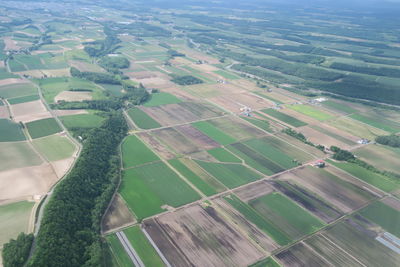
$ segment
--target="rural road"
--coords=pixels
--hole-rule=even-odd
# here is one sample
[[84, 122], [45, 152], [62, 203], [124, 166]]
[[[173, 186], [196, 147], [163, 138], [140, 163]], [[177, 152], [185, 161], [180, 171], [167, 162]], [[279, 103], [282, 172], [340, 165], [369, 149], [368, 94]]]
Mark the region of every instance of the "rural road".
[[116, 235], [123, 246], [126, 252], [136, 267], [145, 267], [144, 263], [141, 260], [132, 246], [124, 232], [120, 231], [121, 232], [117, 232]]

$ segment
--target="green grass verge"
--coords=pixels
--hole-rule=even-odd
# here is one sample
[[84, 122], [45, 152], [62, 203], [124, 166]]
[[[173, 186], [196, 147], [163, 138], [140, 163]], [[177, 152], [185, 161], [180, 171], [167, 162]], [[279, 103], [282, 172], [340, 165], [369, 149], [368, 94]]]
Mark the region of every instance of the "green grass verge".
[[222, 145], [227, 145], [236, 142], [236, 139], [227, 134], [226, 134], [207, 121], [200, 121], [202, 122], [197, 122], [192, 124], [195, 128], [199, 130], [208, 136], [215, 141]]
[[289, 108], [305, 115], [313, 118], [317, 120], [322, 121], [334, 118], [334, 116], [308, 105], [289, 105]]
[[277, 119], [294, 127], [298, 127], [305, 126], [308, 124], [304, 122], [293, 117], [280, 112], [274, 109], [265, 109], [261, 111]]
[[117, 234], [113, 234], [106, 237], [108, 243], [111, 249], [111, 251], [119, 267], [129, 267], [133, 266], [132, 260], [130, 258], [126, 252], [123, 246], [116, 235]]
[[21, 141], [26, 140], [26, 138], [22, 130], [22, 129], [21, 125], [13, 122], [13, 121], [6, 119], [0, 119], [0, 142], [6, 142]]
[[182, 175], [187, 179], [203, 193], [208, 196], [210, 196], [216, 194], [217, 192], [214, 188], [205, 181], [202, 179], [191, 170], [178, 159], [174, 159], [169, 161], [170, 164]]
[[182, 102], [180, 99], [173, 95], [168, 93], [162, 92], [158, 92], [160, 93], [155, 93], [151, 94], [150, 100], [144, 104], [144, 106], [149, 107], [159, 106], [169, 104], [174, 104]]
[[272, 222], [262, 216], [255, 210], [250, 206], [242, 201], [234, 195], [230, 195], [224, 198], [227, 202], [244, 216], [248, 220], [256, 225], [257, 227], [268, 235], [280, 245], [287, 245], [292, 241], [286, 234], [279, 230], [279, 227]]
[[163, 262], [149, 241], [141, 230], [139, 226], [134, 226], [124, 230], [124, 232], [128, 239], [145, 266], [163, 267], [164, 263]]
[[200, 165], [203, 169], [213, 176], [223, 184], [229, 188], [234, 188], [239, 186], [256, 180], [262, 177], [244, 166], [239, 164], [217, 163], [207, 162], [196, 160], [196, 163]]
[[47, 118], [49, 119], [44, 119], [31, 122], [27, 123], [26, 126], [28, 130], [30, 135], [33, 139], [42, 137], [54, 134], [62, 131], [61, 127], [59, 125], [54, 118]]
[[177, 207], [197, 200], [201, 197], [174, 172], [163, 163], [161, 162], [151, 164], [145, 165], [137, 168], [126, 170], [124, 171], [122, 184], [120, 190], [120, 195], [124, 198], [128, 205], [134, 212], [138, 218], [144, 218], [158, 213], [164, 210], [160, 207], [166, 204], [173, 207]]
[[233, 154], [224, 148], [215, 148], [213, 149], [207, 151], [207, 152], [216, 159], [221, 162], [230, 163], [242, 163], [242, 160], [237, 157]]
[[161, 125], [146, 113], [140, 109], [138, 108], [133, 108], [129, 110], [128, 109], [128, 114], [130, 117], [139, 128], [144, 129], [150, 129], [157, 128], [161, 127]]
[[400, 239], [400, 211], [397, 210], [389, 206], [382, 202], [378, 201], [373, 203], [362, 210], [359, 213], [366, 218], [377, 224], [387, 231], [396, 236]]
[[40, 99], [39, 95], [35, 94], [33, 95], [24, 96], [20, 97], [12, 98], [7, 99], [7, 100], [11, 105], [23, 103], [38, 100]]
[[132, 135], [127, 137], [124, 141], [122, 145], [122, 152], [123, 164], [124, 168], [128, 168], [160, 160], [160, 158], [152, 151], [135, 135]]
[[55, 161], [67, 158], [72, 156], [75, 150], [75, 146], [68, 138], [57, 135], [54, 135], [34, 140], [33, 143], [34, 146], [38, 151], [41, 154], [49, 161]]

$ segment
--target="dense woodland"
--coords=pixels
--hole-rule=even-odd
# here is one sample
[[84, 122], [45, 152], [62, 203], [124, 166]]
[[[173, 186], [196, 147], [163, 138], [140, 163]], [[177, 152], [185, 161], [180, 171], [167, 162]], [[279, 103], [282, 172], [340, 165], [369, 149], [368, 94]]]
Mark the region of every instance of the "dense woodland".
[[182, 85], [189, 85], [200, 84], [204, 82], [200, 79], [191, 75], [186, 75], [184, 76], [175, 76], [171, 81], [177, 84]]
[[17, 238], [18, 239], [13, 239], [8, 242], [10, 243], [5, 244], [2, 250], [3, 263], [4, 267], [19, 267], [23, 266], [26, 262], [29, 256], [34, 238], [33, 234], [20, 233]]
[[387, 136], [380, 136], [376, 138], [376, 142], [380, 144], [389, 146], [394, 147], [400, 147], [400, 136], [396, 135], [391, 135]]

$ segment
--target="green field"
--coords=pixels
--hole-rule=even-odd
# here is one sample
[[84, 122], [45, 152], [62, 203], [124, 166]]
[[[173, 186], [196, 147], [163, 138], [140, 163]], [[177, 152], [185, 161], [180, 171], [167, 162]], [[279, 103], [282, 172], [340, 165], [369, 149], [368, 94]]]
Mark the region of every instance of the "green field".
[[339, 140], [339, 141], [344, 143], [348, 145], [353, 145], [357, 144], [355, 142], [344, 137], [340, 135], [333, 133], [333, 132], [318, 126], [319, 125], [310, 125], [309, 127], [333, 138]]
[[106, 237], [108, 243], [111, 249], [112, 254], [119, 267], [130, 267], [133, 265], [132, 261], [129, 257], [121, 243], [115, 233]]
[[167, 205], [177, 207], [194, 201], [199, 199], [199, 195], [174, 172], [163, 163], [159, 162], [147, 165], [136, 168], [125, 170], [123, 174], [123, 179], [120, 190], [121, 195], [138, 218], [143, 218], [162, 212], [164, 209], [160, 206]]
[[196, 174], [183, 163], [178, 159], [174, 159], [169, 161], [169, 162], [176, 170], [193, 184], [197, 188], [204, 194], [208, 196], [210, 196], [216, 194], [217, 192], [213, 187]]
[[78, 128], [95, 128], [101, 126], [105, 118], [96, 114], [79, 114], [77, 115], [69, 115], [60, 117], [61, 120], [65, 127], [69, 129]]
[[37, 151], [42, 155], [49, 161], [55, 161], [67, 158], [72, 156], [75, 150], [75, 146], [68, 138], [61, 136], [57, 135], [48, 136], [43, 138], [37, 139], [32, 142]]
[[23, 202], [19, 202], [0, 206], [0, 247], [2, 247], [4, 243], [8, 242], [12, 238], [16, 238], [20, 232], [28, 232], [28, 226], [32, 208], [33, 208], [34, 204], [33, 202], [21, 201]]
[[195, 128], [199, 130], [208, 136], [215, 141], [222, 145], [227, 145], [236, 142], [236, 139], [235, 139], [229, 135], [223, 132], [207, 121], [200, 121], [202, 122], [197, 122], [192, 124]]
[[257, 227], [270, 236], [280, 245], [286, 245], [292, 241], [289, 236], [288, 236], [279, 229], [279, 226], [276, 225], [267, 218], [265, 218], [262, 216], [255, 210], [250, 206], [242, 201], [234, 195], [230, 195], [224, 198], [229, 204], [237, 210], [248, 220], [256, 225]]
[[28, 130], [30, 135], [33, 139], [42, 137], [54, 134], [62, 131], [62, 129], [54, 118], [47, 118], [49, 119], [44, 119], [31, 122], [27, 123], [26, 126]]
[[5, 142], [22, 141], [26, 139], [26, 138], [22, 130], [22, 129], [21, 125], [13, 122], [13, 121], [6, 119], [0, 119], [0, 142]]
[[26, 142], [19, 142], [15, 143], [0, 143], [0, 171], [16, 168], [19, 168], [23, 167], [40, 165], [43, 161], [39, 157]]
[[388, 177], [373, 172], [353, 163], [344, 162], [328, 161], [332, 164], [340, 168], [358, 178], [386, 192], [391, 192], [396, 190], [400, 188], [400, 182], [398, 183], [389, 179]]
[[272, 132], [272, 130], [268, 121], [255, 118], [252, 118], [244, 117], [245, 120], [251, 123], [257, 127], [262, 129], [268, 132]]
[[108, 92], [112, 94], [111, 95], [119, 97], [120, 96], [124, 95], [123, 90], [122, 92], [123, 88], [121, 85], [115, 84], [98, 84], [102, 87]]
[[322, 105], [335, 111], [344, 112], [342, 113], [350, 114], [355, 113], [358, 111], [342, 103], [340, 103], [330, 100], [323, 102]]
[[236, 76], [236, 75], [226, 71], [222, 70], [218, 70], [213, 72], [227, 79], [233, 80], [238, 79], [240, 79], [240, 77]]
[[369, 125], [382, 130], [392, 133], [396, 133], [400, 131], [400, 124], [399, 127], [392, 126], [388, 124], [385, 124], [384, 119], [385, 118], [372, 118], [359, 114], [351, 114], [350, 117], [361, 122]]
[[374, 144], [372, 145], [364, 146], [354, 152], [355, 155], [370, 164], [379, 169], [395, 173], [400, 175], [400, 170], [398, 166], [400, 166], [400, 148], [394, 148], [387, 146]]
[[239, 186], [256, 180], [262, 177], [244, 166], [239, 164], [217, 163], [207, 162], [196, 160], [196, 163], [200, 165], [203, 169], [213, 176], [223, 184], [229, 188], [234, 188]]
[[128, 114], [129, 116], [139, 128], [144, 129], [150, 129], [157, 128], [161, 127], [161, 125], [146, 113], [140, 109], [138, 108], [133, 108], [128, 110]]
[[37, 93], [37, 88], [32, 85], [33, 84], [27, 83], [21, 83], [19, 84], [13, 84], [2, 86], [0, 86], [0, 97], [8, 99], [9, 98], [14, 98], [23, 96], [32, 95]]
[[242, 163], [242, 160], [238, 158], [233, 154], [224, 148], [215, 148], [213, 149], [207, 151], [207, 152], [216, 159], [221, 162], [230, 163]]
[[278, 267], [282, 266], [278, 264], [273, 258], [269, 257], [261, 261], [251, 265], [248, 267]]
[[308, 124], [304, 122], [293, 117], [280, 112], [274, 109], [265, 109], [261, 111], [277, 119], [294, 127], [298, 127], [305, 126]]
[[291, 109], [310, 117], [311, 117], [320, 121], [328, 120], [329, 119], [333, 118], [335, 117], [331, 115], [321, 110], [320, 110], [308, 105], [289, 105], [288, 107]]
[[397, 210], [389, 206], [382, 202], [378, 201], [373, 203], [362, 210], [360, 212], [361, 215], [371, 221], [377, 224], [387, 231], [396, 236], [400, 239], [400, 211]]
[[142, 261], [146, 266], [157, 267], [162, 267], [165, 265], [161, 259], [142, 231], [139, 226], [133, 226], [123, 231], [126, 235], [132, 246]]
[[135, 135], [132, 135], [127, 137], [124, 141], [122, 145], [122, 154], [123, 164], [124, 168], [128, 168], [160, 160], [160, 158], [152, 151]]
[[11, 105], [23, 103], [38, 100], [40, 99], [39, 95], [35, 94], [34, 95], [22, 96], [23, 97], [11, 98], [7, 99], [7, 100]]
[[275, 192], [250, 201], [250, 205], [262, 215], [266, 218], [274, 218], [272, 222], [280, 228], [280, 230], [293, 239], [301, 238], [300, 237], [314, 232], [324, 226], [324, 223], [315, 217], [283, 195]]
[[180, 99], [173, 95], [168, 93], [162, 92], [158, 92], [160, 93], [155, 93], [151, 94], [149, 101], [144, 104], [144, 106], [149, 107], [159, 106], [169, 104], [173, 104], [182, 102]]
[[[13, 78], [18, 78], [19, 76], [12, 73], [6, 72], [8, 71], [4, 68], [0, 68], [0, 80], [4, 79]], [[1, 56], [1, 50], [0, 52], [0, 58]]]

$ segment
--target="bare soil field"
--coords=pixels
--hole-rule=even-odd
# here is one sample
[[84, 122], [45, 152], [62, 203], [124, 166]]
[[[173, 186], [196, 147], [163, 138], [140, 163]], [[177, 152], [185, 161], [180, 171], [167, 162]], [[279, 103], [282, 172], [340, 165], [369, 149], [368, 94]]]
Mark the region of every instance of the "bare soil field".
[[191, 122], [200, 118], [179, 104], [169, 104], [165, 105], [156, 107], [142, 107], [142, 110], [146, 112], [150, 116], [157, 121], [163, 126], [168, 126], [177, 124], [181, 124]]
[[214, 148], [219, 147], [219, 144], [197, 129], [190, 125], [182, 125], [184, 126], [179, 126], [175, 128], [177, 130], [183, 134], [190, 140], [199, 147], [203, 149], [208, 150]]
[[[164, 243], [155, 232], [149, 231], [151, 236], [172, 265], [177, 266], [246, 266], [254, 262], [263, 257], [263, 253], [256, 249], [254, 245], [225, 221], [215, 209], [211, 207], [204, 208], [196, 205], [175, 212], [163, 215], [154, 220], [152, 227], [159, 228], [158, 232], [162, 232], [164, 236], [168, 236], [168, 239], [176, 245], [182, 257], [176, 257], [174, 252], [170, 253], [173, 247], [163, 245], [158, 243]], [[145, 230], [149, 228], [146, 221]], [[180, 260], [184, 257], [185, 261]]]
[[124, 201], [121, 196], [117, 193], [112, 201], [110, 206], [102, 221], [102, 231], [105, 232], [122, 227], [126, 225], [132, 224], [136, 222], [136, 220], [126, 205]]
[[330, 266], [330, 263], [326, 261], [315, 252], [303, 243], [299, 243], [289, 249], [282, 252], [276, 255], [276, 256], [280, 263], [284, 266], [290, 267], [311, 266]]
[[204, 72], [214, 74], [212, 75], [216, 75], [211, 72], [215, 71], [219, 70], [219, 69], [209, 64], [191, 64], [190, 68], [191, 67], [195, 69], [197, 69]]
[[251, 94], [247, 92], [243, 92], [245, 93], [224, 95], [212, 98], [209, 100], [221, 107], [234, 113], [239, 113], [243, 112], [240, 109], [244, 107], [248, 107], [254, 110], [269, 108], [273, 106], [271, 102], [266, 100], [262, 98]]
[[53, 117], [51, 115], [41, 101], [42, 100], [36, 100], [38, 101], [34, 101], [13, 105], [11, 107], [11, 112], [15, 121], [18, 122], [22, 121], [24, 123], [41, 119]]
[[254, 138], [261, 137], [265, 135], [265, 133], [249, 124], [246, 122], [235, 117], [223, 117], [225, 118], [220, 118], [212, 120], [210, 122], [222, 131], [239, 140], [250, 138]]
[[5, 37], [3, 38], [5, 46], [4, 49], [5, 51], [10, 50], [19, 50], [21, 47], [17, 45], [17, 42], [11, 39], [13, 38], [10, 37]]
[[65, 159], [52, 162], [51, 163], [58, 178], [62, 178], [70, 169], [75, 159], [74, 157], [70, 157], [70, 158]]
[[137, 134], [146, 144], [150, 146], [152, 150], [156, 152], [158, 155], [167, 160], [172, 159], [175, 157], [175, 154], [174, 154], [170, 151], [159, 141], [153, 136], [148, 133], [142, 132], [144, 133], [139, 133]]
[[54, 183], [58, 181], [58, 178], [54, 172], [50, 164], [46, 163], [39, 166], [21, 168], [0, 172], [1, 181], [3, 186], [0, 187], [0, 201], [25, 197], [29, 197], [35, 195], [41, 195], [46, 194], [49, 189]]
[[245, 187], [243, 187], [233, 192], [244, 202], [248, 202], [252, 200], [268, 194], [276, 190], [266, 181], [262, 181], [255, 183]]
[[68, 91], [64, 91], [60, 93], [54, 98], [55, 103], [56, 102], [61, 101], [65, 101], [70, 102], [77, 101], [92, 100], [92, 93], [90, 92], [82, 92]]
[[220, 63], [218, 59], [202, 53], [197, 51], [197, 50], [187, 48], [182, 52], [187, 55], [190, 55], [191, 58], [198, 60], [204, 61], [208, 63], [209, 64], [218, 64]]
[[338, 177], [332, 179], [330, 173], [323, 170], [307, 166], [284, 174], [278, 177], [281, 180], [287, 180], [299, 185], [306, 187], [309, 191], [313, 192], [326, 200], [341, 211], [346, 213], [365, 205], [369, 200], [373, 198], [372, 194], [361, 188], [357, 188], [358, 193], [354, 192], [354, 187], [350, 188], [351, 184], [347, 183], [346, 184], [337, 182]]
[[28, 83], [23, 80], [15, 78], [10, 78], [6, 79], [0, 80], [0, 86], [10, 85], [11, 84], [15, 84]]
[[4, 118], [8, 119], [10, 116], [7, 106], [0, 106], [0, 118]]
[[171, 149], [181, 154], [189, 154], [193, 153], [198, 152], [201, 150], [182, 134], [173, 128], [166, 128], [164, 129], [152, 131], [152, 135], [168, 146]]
[[88, 112], [89, 111], [85, 110], [80, 109], [82, 110], [76, 109], [78, 110], [54, 110], [54, 112], [56, 115], [57, 116], [62, 116], [75, 115], [84, 114], [88, 114]]
[[185, 89], [187, 90], [193, 94], [193, 95], [208, 98], [215, 97], [223, 95], [237, 94], [245, 92], [245, 90], [244, 89], [229, 83], [225, 84], [220, 83], [216, 84], [209, 85], [205, 84], [200, 84], [191, 86]]
[[351, 148], [351, 146], [344, 143], [334, 138], [324, 134], [308, 126], [304, 126], [304, 127], [297, 128], [297, 131], [301, 133], [311, 142], [315, 144], [318, 144], [326, 146], [324, 147], [336, 146], [347, 150]]
[[246, 235], [247, 239], [253, 241], [253, 244], [257, 244], [262, 250], [264, 250], [267, 254], [273, 251], [279, 247], [270, 237], [266, 235], [254, 225], [244, 218], [242, 214], [241, 214], [234, 208], [225, 201], [220, 198], [212, 201], [217, 204], [217, 210], [221, 213], [223, 213], [225, 218], [228, 218], [227, 222], [229, 222], [237, 228], [239, 228], [241, 233]]
[[390, 171], [391, 172], [400, 174], [400, 170], [399, 168], [400, 164], [400, 160], [399, 153], [400, 155], [400, 150], [390, 149], [382, 145], [375, 145], [371, 145], [365, 146], [355, 151], [355, 155], [370, 164], [382, 170]]

